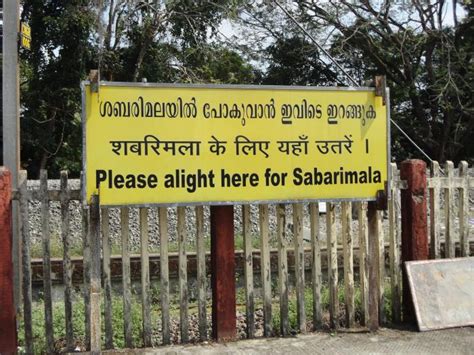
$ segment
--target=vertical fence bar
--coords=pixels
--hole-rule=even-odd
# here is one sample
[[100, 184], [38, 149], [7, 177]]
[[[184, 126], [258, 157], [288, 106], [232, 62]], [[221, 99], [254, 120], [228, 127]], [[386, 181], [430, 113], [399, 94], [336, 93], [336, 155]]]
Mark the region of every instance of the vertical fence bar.
[[447, 187], [444, 188], [445, 216], [445, 258], [451, 258], [455, 257], [454, 224], [455, 213], [454, 211], [455, 207], [454, 198], [454, 192], [452, 187], [454, 174], [453, 172], [454, 166], [452, 161], [447, 161], [445, 164], [445, 169], [447, 180]]
[[169, 301], [170, 297], [169, 292], [169, 272], [168, 249], [168, 232], [167, 209], [166, 207], [161, 207], [158, 209], [159, 217], [160, 245], [160, 281], [161, 301], [162, 323], [162, 333], [163, 345], [167, 345], [170, 344], [170, 324]]
[[186, 343], [189, 341], [188, 326], [188, 298], [187, 275], [186, 239], [185, 211], [186, 212], [185, 207], [177, 207], [177, 230], [178, 238], [179, 260], [179, 277], [180, 311], [180, 334], [182, 343]]
[[[91, 339], [90, 328], [91, 330], [90, 321], [90, 295], [89, 291], [90, 287], [90, 265], [91, 255], [90, 244], [89, 221], [89, 216], [88, 211], [85, 205], [82, 205], [82, 222], [83, 244], [83, 272], [84, 290], [83, 294], [84, 300], [84, 309], [85, 315], [84, 319], [85, 323], [85, 344], [86, 350], [90, 350]], [[84, 176], [81, 172], [81, 187], [84, 183]]]
[[276, 206], [277, 222], [278, 250], [278, 275], [279, 283], [280, 305], [280, 329], [281, 335], [285, 337], [289, 335], [289, 319], [288, 314], [289, 310], [288, 299], [288, 268], [287, 245], [285, 229], [286, 223], [286, 209], [284, 204], [279, 204]]
[[251, 231], [251, 226], [250, 205], [242, 205], [243, 231], [244, 244], [245, 264], [244, 266], [245, 280], [246, 310], [247, 338], [253, 338], [255, 333], [255, 320], [253, 276], [253, 247]]
[[91, 285], [90, 289], [91, 311], [90, 321], [91, 327], [91, 354], [100, 354], [101, 348], [101, 309], [100, 305], [101, 291], [101, 272], [100, 263], [101, 259], [100, 240], [100, 218], [99, 195], [93, 195], [91, 199], [90, 212], [90, 227], [91, 263]]
[[28, 202], [27, 179], [27, 175], [26, 171], [21, 171], [19, 176], [20, 180], [19, 188], [20, 194], [20, 229], [22, 244], [22, 270], [23, 278], [22, 282], [23, 300], [23, 324], [25, 336], [25, 349], [27, 354], [34, 354], [32, 322], [32, 285], [30, 243], [29, 219]]
[[312, 263], [312, 279], [313, 309], [313, 331], [322, 328], [322, 318], [321, 295], [322, 276], [321, 265], [321, 250], [320, 241], [319, 218], [319, 203], [310, 203], [310, 223], [311, 241]]
[[390, 261], [391, 300], [392, 310], [392, 321], [396, 323], [400, 322], [401, 318], [401, 306], [400, 302], [401, 298], [399, 277], [400, 273], [400, 259], [398, 237], [398, 227], [397, 208], [396, 201], [400, 191], [395, 186], [395, 178], [396, 164], [392, 163], [391, 170], [392, 174], [391, 179], [391, 198], [388, 202], [389, 226], [389, 239]]
[[105, 338], [105, 349], [113, 349], [113, 332], [114, 334], [112, 319], [113, 315], [112, 310], [112, 291], [110, 261], [111, 252], [110, 241], [109, 211], [108, 208], [102, 208], [101, 211], [102, 218], [101, 219], [102, 243], [103, 255], [103, 273], [104, 295], [104, 316]]
[[206, 258], [204, 226], [204, 211], [203, 206], [195, 206], [196, 222], [196, 238], [197, 260], [197, 276], [198, 298], [198, 305], [199, 339], [202, 341], [207, 340], [207, 328], [206, 301], [207, 287], [206, 264]]
[[396, 235], [396, 242], [398, 253], [398, 269], [396, 270], [398, 277], [399, 303], [400, 303], [400, 321], [402, 321], [402, 291], [403, 293], [402, 286], [402, 271], [403, 265], [402, 267], [401, 252], [401, 190], [398, 190], [398, 193], [396, 195], [396, 219], [398, 227]]
[[151, 336], [152, 338], [151, 321], [150, 287], [149, 253], [148, 248], [149, 241], [148, 240], [148, 208], [142, 208], [139, 209], [140, 238], [141, 252], [141, 287], [142, 311], [143, 343], [144, 347], [148, 347], [152, 346]]
[[329, 300], [330, 328], [338, 328], [338, 311], [339, 307], [338, 296], [338, 277], [337, 254], [337, 245], [335, 212], [335, 204], [331, 203], [327, 203], [326, 214], [327, 245], [328, 267]]
[[346, 327], [352, 328], [354, 325], [355, 316], [354, 295], [354, 284], [353, 261], [353, 250], [352, 227], [351, 202], [344, 201], [342, 204], [342, 211], [341, 215], [342, 223], [342, 237], [344, 265], [344, 276], [345, 298]]
[[378, 275], [379, 279], [378, 281], [379, 291], [379, 314], [380, 324], [386, 323], [385, 302], [385, 242], [383, 226], [383, 211], [377, 211], [378, 237], [378, 241], [379, 271]]
[[262, 285], [264, 322], [264, 336], [268, 337], [272, 335], [272, 306], [271, 283], [270, 257], [269, 242], [269, 228], [268, 205], [263, 204], [259, 206], [260, 237], [261, 239], [261, 271]]
[[125, 345], [128, 349], [133, 347], [132, 327], [131, 310], [131, 292], [130, 261], [129, 238], [129, 208], [125, 207], [120, 208], [121, 216], [121, 229], [122, 263], [122, 284], [123, 306], [123, 313], [124, 333]]
[[459, 189], [459, 226], [460, 248], [461, 257], [465, 257], [469, 256], [469, 188], [468, 163], [465, 161], [461, 161], [459, 164], [459, 176], [462, 181], [462, 185]]
[[438, 161], [433, 161], [431, 167], [431, 182], [432, 182], [430, 190], [430, 235], [431, 239], [430, 244], [430, 259], [440, 259], [440, 183], [439, 179], [440, 175], [440, 169]]
[[368, 295], [369, 317], [368, 326], [371, 331], [376, 331], [379, 327], [379, 303], [380, 299], [379, 295], [380, 289], [380, 274], [379, 276], [380, 269], [379, 264], [380, 260], [379, 253], [380, 250], [379, 245], [380, 240], [379, 235], [378, 210], [377, 212], [375, 202], [370, 201], [368, 204], [368, 279], [369, 282], [368, 287]]
[[60, 192], [61, 214], [61, 232], [63, 247], [63, 280], [65, 288], [64, 291], [65, 319], [66, 341], [67, 351], [74, 351], [74, 337], [73, 330], [72, 307], [72, 266], [70, 256], [69, 226], [70, 221], [69, 214], [69, 198], [68, 177], [68, 173], [65, 171], [61, 171], [60, 176]]
[[48, 183], [47, 170], [40, 170], [40, 184], [41, 206], [42, 241], [43, 251], [43, 276], [44, 298], [45, 322], [46, 348], [49, 354], [54, 351], [54, 334], [53, 323], [52, 300], [52, 290], [50, 250], [50, 240], [49, 217], [49, 206]]
[[303, 203], [295, 203], [293, 206], [293, 215], [294, 237], [295, 272], [297, 304], [297, 314], [298, 330], [302, 333], [306, 333], [305, 298], [304, 300], [305, 292], [305, 286], [304, 273], [305, 269], [304, 264], [303, 229]]
[[367, 214], [367, 202], [358, 202], [357, 207], [359, 227], [358, 233], [359, 241], [359, 264], [361, 299], [361, 318], [362, 316], [361, 323], [363, 325], [368, 325], [369, 318], [368, 293], [368, 237]]

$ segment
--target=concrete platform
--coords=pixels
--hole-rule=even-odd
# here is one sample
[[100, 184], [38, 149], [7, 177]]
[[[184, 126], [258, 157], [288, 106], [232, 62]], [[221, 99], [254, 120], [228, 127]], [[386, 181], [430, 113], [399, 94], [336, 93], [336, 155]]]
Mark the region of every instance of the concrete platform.
[[272, 338], [247, 340], [224, 344], [211, 343], [191, 345], [178, 345], [149, 349], [142, 349], [111, 351], [103, 352], [107, 354], [164, 354], [168, 355], [189, 354], [240, 354], [244, 355], [281, 354], [289, 355], [298, 354], [323, 354], [327, 355], [342, 354], [354, 355], [359, 354], [444, 354], [448, 355], [463, 354], [474, 354], [474, 328], [468, 327], [419, 333], [415, 331], [390, 329], [384, 328], [375, 333], [363, 332], [354, 333], [341, 331], [332, 333], [318, 332], [290, 338]]

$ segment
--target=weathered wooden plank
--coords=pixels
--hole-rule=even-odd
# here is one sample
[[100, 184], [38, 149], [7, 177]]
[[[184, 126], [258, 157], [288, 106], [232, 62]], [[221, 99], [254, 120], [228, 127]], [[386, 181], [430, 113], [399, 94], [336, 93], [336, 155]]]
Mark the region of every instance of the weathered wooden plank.
[[101, 348], [101, 309], [100, 305], [101, 291], [101, 270], [100, 266], [101, 262], [100, 231], [100, 215], [99, 196], [94, 194], [91, 198], [90, 211], [90, 235], [91, 257], [91, 285], [90, 289], [91, 311], [90, 319], [91, 331], [91, 354], [100, 354]]
[[304, 295], [305, 291], [304, 268], [303, 224], [303, 203], [295, 203], [293, 206], [293, 215], [294, 237], [295, 263], [296, 296], [297, 300], [297, 314], [298, 330], [302, 333], [306, 333], [306, 326], [305, 303]]
[[104, 316], [105, 338], [105, 349], [113, 349], [113, 334], [114, 332], [112, 320], [113, 315], [112, 310], [112, 298], [111, 267], [111, 257], [110, 236], [109, 213], [109, 208], [102, 208], [101, 213], [102, 248], [103, 252], [103, 272], [104, 294]]
[[170, 344], [170, 324], [169, 301], [170, 297], [169, 292], [169, 272], [168, 249], [168, 232], [167, 209], [166, 207], [161, 207], [158, 209], [159, 217], [160, 247], [160, 283], [161, 301], [162, 323], [162, 333], [163, 345], [167, 345]]
[[378, 237], [378, 252], [379, 260], [378, 264], [379, 270], [378, 276], [379, 278], [378, 282], [379, 288], [379, 318], [381, 324], [386, 324], [385, 301], [385, 255], [384, 251], [385, 245], [384, 239], [383, 220], [383, 211], [377, 211]]
[[368, 250], [368, 238], [367, 215], [367, 202], [357, 202], [357, 217], [359, 224], [358, 228], [359, 248], [359, 274], [361, 305], [361, 325], [367, 325], [369, 320], [369, 307], [368, 268], [369, 266], [367, 258]]
[[[439, 188], [446, 188], [450, 185], [454, 188], [459, 188], [463, 186], [466, 182], [462, 178], [454, 176], [449, 181], [447, 177], [431, 178], [427, 178], [427, 187], [430, 188], [434, 187], [434, 185], [438, 185]], [[61, 190], [48, 190], [48, 195], [49, 201], [60, 201], [61, 197]], [[70, 189], [70, 200], [78, 201], [82, 201], [82, 194], [81, 190], [75, 189]], [[38, 190], [31, 190], [27, 192], [28, 200], [35, 200], [40, 201], [41, 197]], [[407, 188], [407, 180], [401, 180], [400, 181], [398, 177], [394, 182], [394, 186], [398, 189], [402, 190]], [[474, 177], [469, 177], [468, 181], [468, 185], [470, 189], [474, 188]], [[12, 190], [12, 199], [19, 200], [19, 192], [16, 190]]]
[[[86, 350], [90, 350], [91, 339], [90, 328], [91, 330], [90, 321], [90, 310], [91, 305], [89, 288], [90, 290], [90, 267], [91, 257], [90, 242], [89, 219], [89, 215], [88, 210], [85, 205], [82, 205], [82, 222], [83, 244], [83, 268], [84, 288], [83, 295], [84, 299], [85, 317], [85, 344]], [[81, 172], [81, 187], [84, 183], [84, 176]]]
[[268, 205], [261, 204], [263, 205], [259, 205], [259, 214], [261, 246], [261, 270], [262, 286], [263, 300], [264, 322], [264, 336], [268, 337], [272, 335], [272, 306], [271, 283], [270, 257], [269, 244], [269, 226]]
[[69, 230], [70, 226], [69, 209], [69, 198], [68, 179], [68, 175], [66, 171], [61, 171], [60, 176], [61, 202], [61, 234], [63, 246], [63, 280], [65, 288], [64, 293], [65, 319], [66, 341], [66, 346], [68, 351], [74, 351], [74, 340], [72, 316], [72, 266], [70, 256], [70, 251]]
[[25, 349], [27, 354], [33, 354], [34, 352], [32, 321], [32, 287], [31, 282], [32, 278], [31, 269], [30, 240], [29, 222], [27, 185], [27, 176], [26, 171], [20, 171], [19, 178], [20, 182], [19, 186], [20, 196], [20, 230], [22, 241], [22, 270], [23, 278], [22, 282], [23, 302], [23, 324], [25, 340]]
[[252, 258], [253, 247], [251, 231], [251, 226], [250, 205], [242, 205], [243, 231], [245, 260], [244, 269], [245, 284], [246, 306], [246, 310], [247, 338], [253, 338], [255, 333], [254, 295], [253, 276], [253, 256]]
[[437, 161], [433, 161], [431, 167], [432, 186], [429, 191], [430, 201], [429, 199], [430, 217], [430, 258], [435, 259], [440, 258], [440, 186], [439, 182], [440, 170], [439, 164]]
[[353, 260], [353, 249], [351, 203], [344, 201], [342, 205], [341, 217], [342, 221], [342, 237], [344, 265], [344, 277], [345, 299], [345, 306], [346, 326], [351, 329], [354, 325], [355, 317], [354, 294], [354, 283]]
[[52, 300], [51, 262], [50, 247], [49, 210], [49, 201], [47, 191], [48, 187], [47, 185], [48, 181], [47, 172], [46, 170], [40, 170], [40, 190], [42, 195], [41, 206], [42, 243], [43, 249], [43, 282], [44, 300], [45, 322], [46, 350], [51, 354], [54, 350], [54, 334], [53, 323]]
[[186, 235], [185, 214], [186, 212], [185, 207], [177, 207], [177, 228], [178, 242], [179, 264], [179, 284], [180, 306], [180, 330], [181, 342], [186, 344], [189, 340], [188, 323], [188, 298], [187, 275], [186, 241]]
[[319, 203], [310, 203], [310, 223], [312, 266], [312, 274], [313, 314], [313, 329], [318, 331], [322, 326], [322, 318], [321, 295], [322, 276], [321, 265], [321, 248], [320, 241], [319, 218]]
[[[427, 178], [427, 188], [431, 188], [435, 185], [437, 185], [441, 189], [450, 187], [455, 188], [460, 188], [464, 186], [465, 182], [464, 178], [454, 176], [450, 178], [446, 177], [432, 178]], [[474, 188], [474, 178], [470, 177], [468, 180], [468, 186], [471, 190], [472, 189]]]
[[[432, 177], [427, 179], [427, 187], [430, 188], [434, 187], [435, 185], [441, 188], [445, 188], [450, 185], [454, 188], [459, 188], [464, 186], [465, 182], [463, 178], [458, 177], [454, 176], [449, 181], [447, 177], [440, 177], [434, 178]], [[48, 190], [48, 195], [49, 201], [60, 201], [61, 197], [61, 193], [60, 190]], [[71, 189], [69, 193], [70, 193], [70, 200], [78, 201], [82, 201], [82, 194], [81, 190], [75, 189]], [[406, 189], [408, 185], [406, 180], [401, 180], [397, 177], [394, 181], [394, 187], [401, 190]], [[35, 200], [40, 201], [41, 197], [38, 190], [31, 190], [27, 192], [28, 200]], [[469, 176], [468, 181], [468, 185], [470, 189], [474, 188], [474, 178]], [[16, 190], [12, 190], [12, 199], [19, 200], [19, 192]]]
[[[450, 258], [455, 257], [454, 221], [455, 217], [455, 212], [454, 191], [450, 182], [449, 185], [444, 189], [445, 215], [445, 257]], [[449, 181], [451, 181], [454, 176], [454, 165], [452, 161], [447, 161], [445, 164], [445, 172], [447, 177]]]
[[132, 326], [131, 311], [131, 288], [130, 265], [129, 235], [129, 208], [125, 207], [120, 208], [121, 222], [121, 235], [122, 257], [122, 284], [123, 306], [123, 313], [124, 333], [125, 347], [129, 348], [133, 348]]
[[204, 211], [203, 206], [195, 206], [196, 222], [196, 239], [197, 261], [197, 277], [198, 299], [198, 305], [199, 339], [203, 341], [207, 340], [207, 312], [206, 308], [207, 302], [207, 286], [206, 263], [205, 237], [204, 226]]
[[376, 208], [375, 202], [370, 201], [368, 204], [368, 254], [367, 258], [369, 267], [368, 268], [368, 279], [369, 283], [368, 288], [368, 301], [369, 313], [368, 326], [371, 331], [374, 331], [378, 329], [380, 324], [379, 315], [379, 303], [380, 299], [379, 295], [380, 289], [380, 269], [379, 264], [380, 260], [379, 253], [380, 248], [379, 247], [379, 221], [378, 212]]
[[359, 242], [359, 270], [360, 278], [361, 300], [361, 325], [368, 325], [369, 316], [368, 295], [368, 237], [367, 214], [367, 202], [358, 202], [357, 205], [359, 228], [358, 232]]
[[[400, 274], [400, 266], [399, 237], [399, 227], [397, 210], [397, 200], [399, 196], [399, 190], [391, 183], [391, 198], [388, 202], [389, 232], [389, 248], [391, 292], [392, 318], [392, 322], [399, 323], [401, 320], [401, 306]], [[392, 163], [391, 169], [392, 175], [391, 181], [394, 181], [395, 178], [396, 164]]]
[[149, 257], [148, 244], [149, 246], [148, 235], [148, 208], [140, 208], [139, 211], [141, 258], [141, 288], [142, 310], [142, 325], [143, 331], [142, 335], [143, 339], [143, 345], [147, 348], [152, 346], [151, 312], [150, 293], [150, 278]]
[[290, 332], [289, 325], [288, 285], [288, 270], [287, 247], [287, 243], [285, 233], [286, 219], [285, 204], [280, 204], [276, 206], [277, 222], [278, 250], [278, 271], [280, 302], [280, 331], [282, 336], [288, 336]]
[[469, 256], [469, 197], [468, 174], [468, 163], [465, 161], [461, 161], [459, 164], [459, 177], [463, 179], [465, 182], [463, 187], [459, 188], [459, 210], [458, 214], [459, 218], [459, 230], [460, 246], [461, 256], [465, 257]]
[[336, 213], [335, 208], [335, 204], [331, 203], [327, 203], [326, 212], [327, 248], [328, 250], [327, 254], [328, 258], [328, 275], [329, 297], [330, 328], [338, 328], [338, 311], [339, 307], [338, 296], [338, 276], [337, 253], [336, 221], [335, 218]]

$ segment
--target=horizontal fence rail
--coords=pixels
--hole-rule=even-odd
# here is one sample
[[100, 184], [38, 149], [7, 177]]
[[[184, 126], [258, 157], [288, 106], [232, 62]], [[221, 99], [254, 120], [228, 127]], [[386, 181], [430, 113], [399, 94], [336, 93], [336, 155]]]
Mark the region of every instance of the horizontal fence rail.
[[[22, 284], [23, 302], [20, 332], [21, 345], [26, 353], [70, 351], [122, 348], [146, 347], [206, 340], [210, 335], [210, 234], [207, 206], [183, 207], [102, 208], [94, 212], [82, 204], [80, 189], [69, 180], [66, 172], [62, 172], [56, 188], [52, 188], [46, 172], [42, 170], [40, 182], [28, 183], [25, 172], [20, 173], [19, 189], [12, 196], [20, 202], [20, 227], [22, 242]], [[375, 211], [369, 221], [367, 202], [307, 203], [267, 205], [244, 205], [235, 207], [238, 336], [249, 338], [300, 333], [327, 328], [370, 326], [372, 314], [378, 314], [381, 322], [399, 322], [402, 317], [401, 303], [402, 285], [400, 252], [401, 228], [400, 191], [408, 186], [400, 179], [396, 165], [392, 164], [387, 211]], [[456, 170], [450, 161], [441, 166], [435, 161], [427, 173], [430, 258], [473, 256], [474, 178], [466, 162], [461, 162]], [[378, 297], [380, 312], [374, 313], [369, 308], [371, 297]], [[375, 282], [377, 293], [370, 286]], [[98, 319], [103, 329], [97, 328]]]

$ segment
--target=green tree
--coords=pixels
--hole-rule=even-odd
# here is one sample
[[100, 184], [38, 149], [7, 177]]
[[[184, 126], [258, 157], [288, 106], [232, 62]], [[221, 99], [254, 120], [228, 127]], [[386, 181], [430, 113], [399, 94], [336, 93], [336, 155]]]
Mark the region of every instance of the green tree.
[[[473, 159], [472, 141], [474, 125], [474, 108], [472, 98], [473, 77], [474, 73], [472, 43], [472, 5], [469, 5], [468, 16], [462, 21], [457, 20], [459, 8], [454, 4], [452, 24], [445, 22], [446, 3], [442, 1], [420, 1], [414, 0], [407, 2], [385, 1], [377, 6], [368, 1], [357, 3], [344, 0], [336, 2], [319, 3], [311, 1], [298, 1], [301, 18], [306, 24], [331, 27], [337, 34], [332, 46], [333, 52], [338, 53], [338, 58], [350, 62], [355, 58], [363, 58], [367, 65], [366, 78], [375, 73], [386, 75], [393, 92], [392, 99], [392, 118], [432, 157], [441, 161], [448, 160]], [[395, 132], [395, 153], [399, 153], [396, 158], [404, 159], [411, 154], [423, 157], [413, 149], [403, 148], [411, 145]]]
[[36, 176], [39, 169], [50, 168], [54, 171], [65, 168], [75, 171], [80, 170], [81, 160], [81, 127], [80, 111], [81, 107], [79, 82], [85, 77], [91, 54], [89, 40], [94, 18], [94, 13], [89, 1], [80, 0], [62, 1], [24, 0], [22, 18], [29, 21], [33, 33], [31, 51], [22, 53], [23, 80], [21, 90], [22, 112], [21, 111], [22, 165]]
[[[473, 74], [473, 5], [468, 1], [464, 6], [467, 16], [460, 16], [461, 6], [455, 1], [448, 17], [447, 2], [412, 0], [403, 2], [391, 0], [381, 2], [341, 0], [318, 1], [303, 0], [280, 2], [331, 54], [360, 85], [364, 85], [377, 74], [386, 75], [391, 92], [391, 117], [433, 158], [441, 161], [448, 160], [473, 159], [474, 108], [472, 100]], [[258, 1], [246, 4], [239, 17], [245, 33], [257, 33], [246, 37], [249, 43], [244, 47], [255, 57], [261, 56], [268, 82], [283, 83], [316, 83], [314, 75], [329, 68], [323, 65], [317, 70], [316, 61], [329, 63], [328, 58], [315, 52], [308, 56], [310, 46], [303, 40], [299, 45], [294, 38], [299, 35], [304, 38], [300, 29], [272, 2]], [[412, 156], [425, 157], [392, 125], [392, 151], [397, 161]], [[327, 74], [320, 77], [319, 85], [335, 83], [333, 77]], [[349, 83], [341, 71], [333, 69], [337, 81]], [[267, 48], [262, 55], [262, 47]]]
[[186, 0], [166, 1], [105, 0], [99, 3], [82, 0], [24, 0], [22, 18], [30, 23], [33, 35], [31, 52], [22, 52], [21, 120], [22, 154], [22, 164], [33, 176], [37, 176], [40, 169], [48, 169], [53, 177], [62, 169], [67, 169], [77, 176], [81, 169], [82, 131], [80, 81], [86, 79], [89, 70], [100, 68], [101, 80], [118, 81], [138, 81], [144, 78], [152, 82], [192, 82], [241, 83], [253, 81], [254, 75], [252, 67], [235, 52], [215, 44], [210, 44], [210, 40], [223, 19], [233, 15], [239, 0], [225, 0], [190, 2]]
[[323, 85], [334, 84], [336, 77], [334, 71], [320, 60], [319, 53], [315, 46], [299, 37], [291, 37], [289, 38], [279, 39], [273, 44], [268, 47], [267, 50], [269, 57], [269, 65], [262, 82], [266, 84], [283, 85]]

